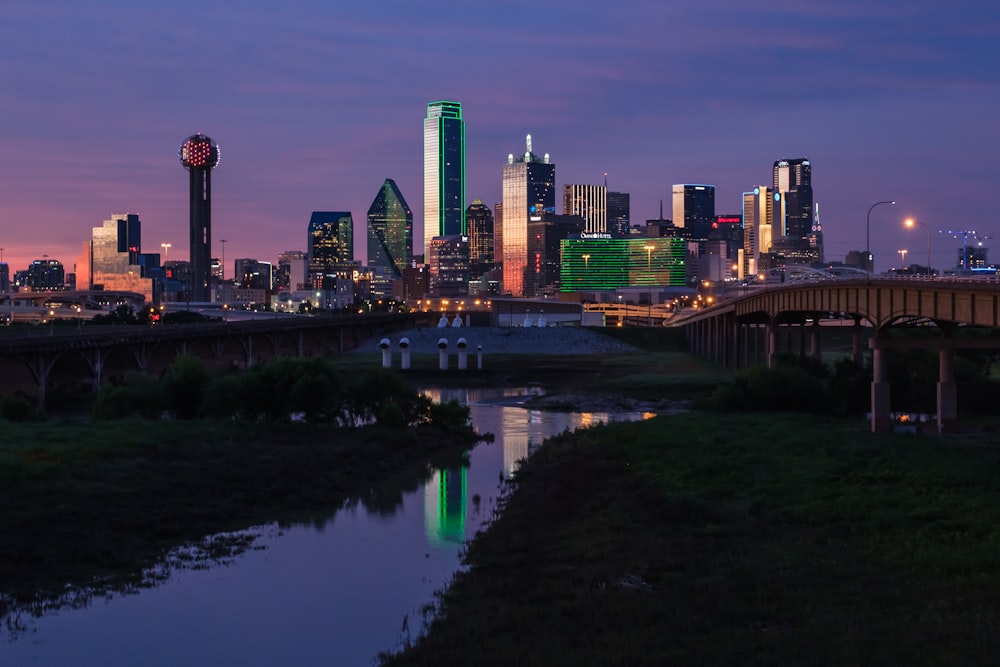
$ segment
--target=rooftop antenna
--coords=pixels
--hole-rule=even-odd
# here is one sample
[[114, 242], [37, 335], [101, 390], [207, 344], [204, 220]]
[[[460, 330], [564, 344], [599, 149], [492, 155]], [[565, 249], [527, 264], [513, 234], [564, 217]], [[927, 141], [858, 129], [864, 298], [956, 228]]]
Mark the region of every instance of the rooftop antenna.
[[531, 155], [532, 149], [532, 143], [531, 136], [529, 133], [526, 137], [526, 152]]
[[606, 190], [607, 188], [607, 179], [608, 173], [606, 172], [604, 172], [604, 186]]

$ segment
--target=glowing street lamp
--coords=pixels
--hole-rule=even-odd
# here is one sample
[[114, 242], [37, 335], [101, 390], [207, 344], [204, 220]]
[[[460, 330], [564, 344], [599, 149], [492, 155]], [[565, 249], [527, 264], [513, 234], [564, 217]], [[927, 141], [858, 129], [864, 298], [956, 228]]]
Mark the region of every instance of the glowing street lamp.
[[928, 275], [932, 275], [931, 268], [930, 238], [930, 231], [926, 224], [923, 223], [912, 218], [908, 218], [903, 222], [906, 227], [912, 228], [918, 225], [924, 228], [927, 236], [927, 269]]
[[582, 254], [581, 256], [582, 258], [585, 262], [585, 269], [589, 269], [589, 260], [591, 256], [590, 254]]
[[905, 267], [905, 256], [908, 252], [908, 250], [906, 249], [901, 249], [897, 251], [900, 254], [901, 258], [901, 262], [903, 266], [904, 269]]
[[161, 247], [163, 248], [164, 254], [164, 261], [163, 263], [165, 267], [167, 262], [168, 252], [172, 244], [170, 243], [160, 243]]
[[894, 205], [896, 202], [893, 200], [876, 201], [869, 209], [866, 218], [866, 260], [872, 268], [874, 267], [873, 258], [870, 249], [870, 216], [873, 209], [879, 205], [886, 204]]
[[656, 247], [652, 245], [644, 245], [644, 248], [647, 252], [647, 271], [651, 271], [651, 253]]

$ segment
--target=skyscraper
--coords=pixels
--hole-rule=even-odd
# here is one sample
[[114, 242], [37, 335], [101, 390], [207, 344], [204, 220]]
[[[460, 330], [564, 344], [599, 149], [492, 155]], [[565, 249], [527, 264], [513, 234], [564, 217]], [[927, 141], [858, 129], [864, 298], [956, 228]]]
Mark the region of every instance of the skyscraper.
[[189, 173], [190, 235], [190, 257], [192, 272], [190, 298], [194, 301], [204, 302], [210, 299], [211, 269], [211, 172], [218, 165], [220, 158], [220, 148], [209, 137], [199, 132], [187, 138], [181, 145], [178, 154], [180, 162]]
[[532, 152], [531, 136], [527, 135], [526, 150], [523, 155], [516, 157], [511, 153], [503, 168], [502, 183], [503, 214], [502, 231], [503, 290], [514, 296], [524, 296], [526, 271], [528, 267], [528, 224], [531, 219], [540, 220], [544, 213], [555, 213], [555, 165], [551, 163], [548, 153], [540, 158]]
[[608, 230], [613, 236], [624, 238], [630, 235], [630, 193], [612, 192], [607, 193], [607, 222]]
[[393, 179], [386, 179], [376, 195], [367, 213], [367, 266], [389, 279], [401, 279], [403, 269], [410, 265], [413, 256], [412, 213]]
[[563, 188], [563, 214], [580, 216], [584, 219], [585, 225], [584, 231], [588, 233], [608, 233], [607, 214], [607, 188], [603, 186], [566, 184]]
[[494, 217], [491, 209], [478, 198], [467, 208], [466, 215], [469, 243], [469, 255], [470, 269], [481, 274], [485, 267], [492, 266], [494, 259]]
[[769, 267], [761, 260], [765, 254], [770, 253], [773, 240], [772, 229], [772, 224], [774, 217], [774, 198], [776, 194], [771, 189], [764, 186], [757, 186], [750, 192], [743, 193], [743, 213], [744, 264], [743, 273], [747, 276], [753, 276]]
[[687, 184], [674, 184], [672, 188], [672, 196], [673, 224], [686, 238], [702, 240], [708, 238], [711, 230], [715, 215], [715, 185]]
[[142, 280], [143, 269], [140, 264], [141, 246], [141, 223], [136, 213], [114, 214], [99, 227], [92, 228], [92, 239], [87, 247], [88, 251], [82, 266], [78, 266], [78, 287], [85, 289], [94, 289], [134, 291], [152, 296], [151, 285]]
[[312, 212], [308, 228], [308, 247], [309, 269], [312, 274], [322, 274], [336, 271], [353, 261], [353, 220], [351, 212]]
[[466, 235], [465, 212], [465, 127], [460, 103], [452, 101], [437, 101], [428, 104], [424, 125], [424, 253], [428, 249], [430, 239], [436, 236]]
[[808, 238], [813, 230], [813, 195], [811, 183], [811, 161], [804, 159], [782, 159], [774, 162], [772, 187], [773, 191], [781, 195], [781, 209], [775, 211], [775, 234], [788, 237], [789, 245], [803, 250], [809, 246]]

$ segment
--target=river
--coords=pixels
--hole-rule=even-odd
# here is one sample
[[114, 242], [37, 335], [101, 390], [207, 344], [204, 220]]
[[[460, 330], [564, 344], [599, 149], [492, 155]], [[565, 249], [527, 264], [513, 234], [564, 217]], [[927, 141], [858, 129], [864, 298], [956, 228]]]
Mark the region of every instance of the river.
[[435, 596], [458, 568], [461, 545], [490, 517], [502, 479], [508, 479], [520, 461], [550, 435], [600, 422], [641, 419], [651, 415], [640, 413], [562, 413], [531, 411], [518, 406], [524, 390], [427, 390], [434, 400], [458, 400], [469, 405], [473, 424], [480, 433], [493, 432], [495, 441], [474, 447], [467, 467], [436, 471], [415, 491], [374, 488], [371, 499], [330, 511], [326, 517], [299, 524], [255, 526], [240, 533], [251, 546], [221, 559], [186, 558], [188, 551], [177, 551], [158, 572], [158, 585], [94, 597], [78, 596], [78, 604], [47, 612], [36, 618], [26, 613], [0, 627], [0, 665], [287, 665], [360, 666], [377, 664], [378, 652], [396, 649], [417, 635]]

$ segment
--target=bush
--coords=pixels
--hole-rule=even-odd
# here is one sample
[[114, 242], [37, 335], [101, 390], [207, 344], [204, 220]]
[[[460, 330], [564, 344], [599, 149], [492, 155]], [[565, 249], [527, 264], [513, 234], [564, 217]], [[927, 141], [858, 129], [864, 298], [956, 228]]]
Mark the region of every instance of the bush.
[[163, 391], [165, 408], [179, 418], [186, 419], [192, 419], [198, 416], [201, 405], [209, 379], [200, 359], [192, 355], [182, 354], [177, 356], [171, 368], [167, 373], [163, 381]]
[[157, 418], [164, 410], [161, 383], [155, 379], [136, 374], [127, 376], [124, 386], [108, 385], [102, 387], [98, 395], [93, 412], [93, 419], [98, 420], [111, 420], [131, 416], [140, 416], [146, 418]]
[[27, 397], [22, 394], [14, 394], [3, 399], [0, 409], [0, 416], [7, 420], [15, 422], [26, 422], [31, 421], [37, 418], [36, 410]]

